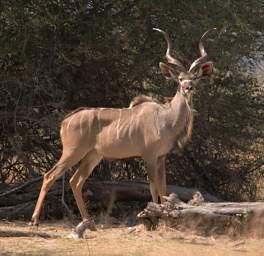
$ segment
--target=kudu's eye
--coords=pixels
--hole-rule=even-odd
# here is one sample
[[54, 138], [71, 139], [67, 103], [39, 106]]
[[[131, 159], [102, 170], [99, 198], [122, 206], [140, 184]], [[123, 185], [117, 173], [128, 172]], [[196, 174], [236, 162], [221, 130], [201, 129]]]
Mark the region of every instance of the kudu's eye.
[[183, 78], [180, 77], [179, 80], [181, 83], [183, 80]]

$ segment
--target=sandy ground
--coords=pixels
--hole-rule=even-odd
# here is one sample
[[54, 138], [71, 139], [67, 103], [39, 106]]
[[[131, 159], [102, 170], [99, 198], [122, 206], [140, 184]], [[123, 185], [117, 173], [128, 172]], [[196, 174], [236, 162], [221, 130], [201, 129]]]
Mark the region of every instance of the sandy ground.
[[97, 232], [86, 231], [84, 239], [75, 240], [66, 237], [72, 230], [70, 226], [62, 222], [49, 222], [41, 225], [38, 230], [34, 230], [23, 222], [6, 222], [2, 221], [0, 224], [0, 256], [21, 255], [36, 255], [40, 256], [45, 255], [69, 255], [88, 256], [92, 255], [101, 256], [119, 256], [123, 255], [134, 256], [156, 255], [161, 256], [165, 255], [196, 256], [208, 256], [212, 255], [216, 256], [245, 255], [264, 255], [264, 250], [263, 245], [264, 239], [256, 239], [250, 238], [235, 240], [224, 236], [218, 237], [203, 237], [185, 232], [181, 232], [163, 227], [156, 231], [147, 231], [141, 225], [130, 228], [126, 227], [108, 228], [98, 227]]

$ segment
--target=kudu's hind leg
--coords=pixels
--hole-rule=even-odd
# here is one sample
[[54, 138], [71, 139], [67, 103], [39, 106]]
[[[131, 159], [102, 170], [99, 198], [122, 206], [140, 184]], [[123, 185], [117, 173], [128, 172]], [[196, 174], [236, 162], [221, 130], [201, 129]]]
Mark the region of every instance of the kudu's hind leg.
[[90, 217], [86, 208], [85, 205], [82, 195], [82, 189], [85, 182], [97, 164], [101, 161], [102, 157], [101, 155], [98, 155], [96, 151], [90, 151], [81, 161], [80, 166], [72, 177], [70, 181], [70, 183], [76, 202], [82, 218], [84, 220], [89, 220], [90, 222]]
[[73, 152], [66, 155], [67, 154], [62, 154], [61, 158], [60, 159], [51, 170], [44, 174], [44, 177], [41, 189], [32, 217], [31, 221], [33, 225], [38, 225], [39, 223], [39, 219], [46, 194], [50, 188], [59, 177], [67, 170], [77, 163], [84, 156], [79, 152]]

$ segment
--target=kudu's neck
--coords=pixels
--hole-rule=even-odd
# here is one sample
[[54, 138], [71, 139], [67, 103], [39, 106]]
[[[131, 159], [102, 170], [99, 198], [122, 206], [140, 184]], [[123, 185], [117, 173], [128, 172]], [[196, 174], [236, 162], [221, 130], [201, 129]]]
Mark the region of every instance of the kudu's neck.
[[173, 98], [171, 102], [171, 105], [172, 109], [179, 109], [180, 105], [186, 105], [187, 108], [190, 108], [191, 112], [193, 108], [192, 93], [192, 92], [185, 95], [181, 92], [179, 91], [178, 90], [176, 94]]
[[184, 138], [183, 136], [181, 144], [184, 145], [187, 141], [191, 139], [193, 126], [193, 107], [192, 96], [192, 92], [185, 95], [184, 96], [182, 92], [178, 91], [174, 97], [171, 102], [171, 114], [173, 121], [173, 125], [171, 125], [177, 129], [179, 126], [184, 127], [185, 133], [186, 131]]

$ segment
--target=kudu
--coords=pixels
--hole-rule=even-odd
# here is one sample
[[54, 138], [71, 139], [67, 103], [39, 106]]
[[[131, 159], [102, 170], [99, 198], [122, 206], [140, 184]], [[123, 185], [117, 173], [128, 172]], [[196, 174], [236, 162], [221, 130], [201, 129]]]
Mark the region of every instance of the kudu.
[[45, 174], [42, 186], [32, 218], [33, 225], [38, 225], [42, 206], [46, 194], [52, 185], [63, 173], [74, 165], [80, 162], [79, 167], [71, 178], [70, 183], [74, 196], [82, 218], [88, 223], [87, 227], [92, 229], [93, 225], [83, 200], [82, 194], [82, 190], [84, 183], [95, 167], [103, 158], [110, 159], [121, 159], [141, 156], [147, 165], [147, 173], [150, 184], [150, 190], [153, 201], [157, 203], [159, 195], [161, 203], [166, 192], [165, 161], [166, 156], [172, 149], [182, 147], [191, 137], [193, 125], [192, 92], [193, 87], [201, 77], [206, 76], [211, 74], [213, 67], [213, 63], [208, 61], [208, 56], [205, 50], [202, 42], [209, 31], [205, 32], [201, 38], [199, 44], [199, 48], [201, 56], [193, 62], [188, 70], [175, 58], [171, 54], [171, 42], [167, 33], [159, 29], [155, 29], [163, 34], [168, 44], [166, 55], [167, 63], [175, 65], [173, 66], [160, 62], [159, 66], [162, 73], [166, 78], [174, 80], [179, 83], [179, 87], [175, 96], [168, 104], [162, 104], [157, 102], [146, 96], [138, 97], [131, 103], [129, 108], [118, 109], [110, 108], [81, 108], [76, 110], [71, 113], [62, 121], [60, 133], [63, 149], [61, 157], [52, 169]]

